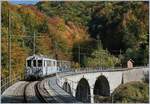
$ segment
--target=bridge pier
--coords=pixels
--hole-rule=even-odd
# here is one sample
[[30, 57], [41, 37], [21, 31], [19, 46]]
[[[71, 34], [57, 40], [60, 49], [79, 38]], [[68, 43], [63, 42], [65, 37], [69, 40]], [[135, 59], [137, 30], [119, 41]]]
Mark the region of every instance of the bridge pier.
[[94, 103], [94, 99], [93, 88], [90, 87], [90, 88], [91, 97], [90, 95], [91, 103]]

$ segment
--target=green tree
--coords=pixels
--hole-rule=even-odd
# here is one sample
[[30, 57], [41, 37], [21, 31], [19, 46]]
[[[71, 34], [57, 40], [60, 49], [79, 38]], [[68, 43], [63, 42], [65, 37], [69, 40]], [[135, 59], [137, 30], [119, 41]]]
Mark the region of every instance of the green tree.
[[103, 50], [102, 48], [98, 48], [98, 49], [94, 51], [91, 55], [92, 56], [88, 58], [87, 61], [87, 66], [94, 67], [114, 67], [115, 65], [120, 63], [120, 60], [114, 56], [110, 54], [107, 50]]

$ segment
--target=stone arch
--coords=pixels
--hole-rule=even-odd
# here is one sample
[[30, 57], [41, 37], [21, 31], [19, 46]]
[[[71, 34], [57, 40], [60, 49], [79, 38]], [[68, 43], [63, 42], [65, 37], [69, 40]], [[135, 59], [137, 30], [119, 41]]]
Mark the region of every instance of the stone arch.
[[68, 82], [64, 82], [63, 87], [64, 90], [68, 93], [72, 95], [72, 93], [70, 85]]
[[91, 95], [90, 91], [90, 87], [88, 82], [85, 78], [81, 78], [79, 82], [78, 83], [76, 90], [76, 96], [75, 96], [77, 100], [84, 102], [84, 103], [89, 102], [90, 103], [91, 102], [90, 95]]
[[102, 76], [99, 76], [95, 82], [94, 89], [94, 93], [93, 91], [94, 95], [106, 96], [110, 96], [110, 87], [109, 82], [105, 76], [104, 75], [100, 75]]

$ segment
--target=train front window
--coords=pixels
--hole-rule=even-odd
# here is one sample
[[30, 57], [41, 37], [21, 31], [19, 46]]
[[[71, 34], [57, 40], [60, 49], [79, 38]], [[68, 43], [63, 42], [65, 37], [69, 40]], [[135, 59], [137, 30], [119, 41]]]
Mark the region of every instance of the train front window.
[[42, 60], [38, 60], [38, 67], [42, 67]]
[[36, 60], [33, 60], [33, 67], [36, 67]]
[[27, 60], [27, 66], [30, 67], [31, 67], [31, 60]]

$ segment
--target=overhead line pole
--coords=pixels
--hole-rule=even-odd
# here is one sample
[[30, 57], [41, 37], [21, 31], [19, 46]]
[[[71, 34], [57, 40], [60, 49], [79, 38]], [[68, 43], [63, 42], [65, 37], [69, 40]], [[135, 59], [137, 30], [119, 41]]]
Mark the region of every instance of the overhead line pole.
[[[98, 49], [102, 48], [101, 47], [100, 39], [100, 35], [97, 35], [97, 39]], [[98, 67], [102, 67], [101, 56], [99, 58], [99, 63]]]
[[35, 30], [34, 32], [34, 39], [33, 50], [35, 56]]
[[11, 70], [11, 19], [10, 15], [11, 17], [10, 11], [10, 9], [8, 12], [9, 22], [8, 35], [9, 35], [8, 38], [8, 45], [9, 59], [9, 76], [11, 80], [11, 73], [12, 75]]
[[57, 43], [58, 42], [54, 41], [55, 53], [55, 59], [58, 60], [58, 56], [57, 53], [58, 49], [56, 48], [58, 48]]
[[78, 46], [78, 59], [80, 65], [80, 43]]

